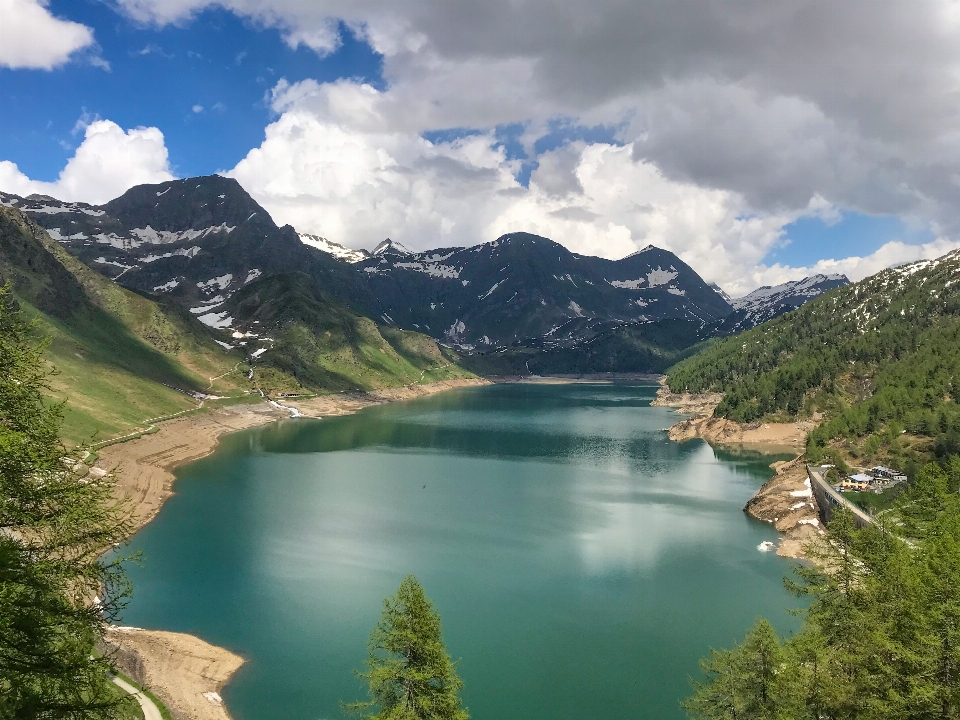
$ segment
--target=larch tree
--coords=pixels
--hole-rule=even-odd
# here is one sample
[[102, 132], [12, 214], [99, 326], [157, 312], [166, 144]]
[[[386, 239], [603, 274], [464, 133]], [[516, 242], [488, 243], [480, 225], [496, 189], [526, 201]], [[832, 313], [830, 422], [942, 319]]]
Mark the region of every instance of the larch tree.
[[369, 640], [366, 670], [357, 674], [368, 683], [369, 701], [346, 705], [348, 710], [373, 720], [468, 720], [469, 714], [459, 698], [462, 682], [443, 643], [440, 618], [417, 579], [411, 575], [404, 579], [395, 595], [385, 600], [383, 613]]
[[109, 478], [84, 477], [86, 468], [78, 462], [85, 450], [65, 448], [58, 437], [63, 408], [46, 398], [48, 371], [43, 364], [42, 345], [34, 340], [32, 327], [26, 322], [8, 288], [0, 288], [0, 719], [36, 720], [97, 720], [117, 717], [123, 702], [108, 682], [109, 661], [91, 657], [107, 623], [118, 609], [126, 588], [120, 564], [100, 559], [104, 550], [124, 538], [129, 528], [113, 495]]

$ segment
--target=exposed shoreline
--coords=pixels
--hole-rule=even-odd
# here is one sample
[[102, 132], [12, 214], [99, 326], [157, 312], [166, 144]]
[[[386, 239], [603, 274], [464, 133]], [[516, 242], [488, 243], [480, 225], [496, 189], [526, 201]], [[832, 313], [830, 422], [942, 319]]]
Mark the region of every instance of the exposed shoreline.
[[[100, 448], [96, 467], [114, 473], [118, 494], [131, 500], [134, 534], [156, 517], [166, 500], [173, 495], [174, 471], [177, 467], [213, 453], [223, 435], [290, 418], [294, 409], [303, 417], [320, 418], [347, 415], [372, 406], [429, 395], [455, 388], [491, 384], [487, 379], [471, 378], [356, 393], [339, 393], [302, 400], [287, 399], [283, 405], [265, 402], [222, 407], [160, 423], [156, 432]], [[191, 635], [134, 628], [110, 628], [106, 639], [120, 668], [129, 676], [146, 686], [162, 700], [176, 720], [230, 720], [219, 695], [220, 691], [244, 660], [228, 650], [211, 645]]]
[[765, 453], [788, 452], [795, 455], [794, 460], [771, 463], [775, 475], [763, 485], [747, 503], [743, 511], [756, 519], [771, 523], [782, 534], [775, 551], [782, 557], [807, 560], [804, 549], [811, 541], [824, 534], [819, 518], [819, 508], [812, 492], [803, 457], [807, 435], [817, 424], [811, 420], [788, 423], [755, 423], [745, 424], [712, 416], [723, 395], [716, 393], [692, 394], [673, 394], [663, 385], [651, 405], [677, 408], [677, 413], [691, 416], [676, 423], [668, 429], [669, 438], [677, 443], [700, 437], [712, 445], [743, 448]]

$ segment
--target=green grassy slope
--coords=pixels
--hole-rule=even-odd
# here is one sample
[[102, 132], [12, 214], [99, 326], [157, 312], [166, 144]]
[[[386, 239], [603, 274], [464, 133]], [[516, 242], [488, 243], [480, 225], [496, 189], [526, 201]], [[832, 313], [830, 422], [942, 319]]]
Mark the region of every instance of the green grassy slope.
[[439, 347], [433, 339], [421, 334], [378, 325], [368, 318], [353, 313], [328, 298], [313, 278], [303, 273], [292, 273], [263, 278], [240, 290], [232, 299], [231, 314], [239, 325], [258, 329], [274, 339], [273, 347], [258, 360], [256, 375], [259, 386], [266, 390], [286, 391], [319, 388], [331, 390], [371, 389], [471, 376], [457, 364], [459, 359], [454, 353]]
[[960, 255], [952, 253], [937, 261], [925, 261], [881, 272], [861, 282], [829, 292], [797, 310], [740, 335], [716, 343], [670, 370], [668, 384], [673, 391], [720, 391], [726, 394], [715, 414], [740, 421], [802, 417], [823, 418], [819, 427], [809, 436], [808, 453], [813, 460], [837, 450], [859, 462], [890, 461], [908, 469], [933, 456], [945, 456], [960, 450], [960, 405], [956, 402], [960, 386]]
[[[41, 229], [15, 209], [0, 207], [0, 279], [11, 284], [23, 311], [35, 320], [37, 333], [49, 341], [47, 359], [55, 373], [50, 382], [51, 396], [66, 402], [64, 434], [67, 441], [101, 440], [132, 432], [148, 420], [195, 408], [199, 404], [189, 393], [235, 396], [257, 391], [328, 392], [349, 389], [370, 389], [469, 376], [457, 363], [458, 357], [422, 334], [380, 326], [330, 300], [310, 277], [299, 273], [262, 278], [240, 291], [231, 302], [236, 319], [261, 333], [268, 329], [273, 346], [254, 362], [243, 348], [227, 351], [213, 340], [217, 335], [178, 306], [131, 292], [97, 273], [67, 253]], [[252, 381], [247, 376], [252, 366], [255, 370]]]
[[238, 394], [247, 387], [241, 367], [210, 385], [210, 378], [231, 372], [243, 358], [238, 353], [228, 354], [192, 318], [121, 288], [65, 253], [49, 236], [15, 210], [0, 207], [0, 276], [11, 284], [24, 312], [35, 319], [37, 332], [51, 343], [46, 358], [56, 372], [51, 381], [52, 396], [65, 401], [65, 439], [74, 442], [89, 439], [95, 432], [100, 439], [130, 431], [147, 419], [196, 407], [197, 402], [185, 393]]

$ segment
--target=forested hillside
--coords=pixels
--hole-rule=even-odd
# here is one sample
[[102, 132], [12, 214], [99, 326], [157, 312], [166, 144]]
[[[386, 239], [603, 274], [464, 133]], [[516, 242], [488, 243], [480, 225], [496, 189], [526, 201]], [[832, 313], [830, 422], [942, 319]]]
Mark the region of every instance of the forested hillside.
[[920, 468], [913, 484], [880, 523], [857, 531], [850, 516], [841, 511], [829, 525], [830, 541], [813, 545], [807, 552], [818, 564], [797, 567], [798, 581], [787, 580], [788, 588], [806, 600], [801, 630], [781, 640], [768, 622], [761, 619], [735, 649], [713, 652], [701, 662], [706, 680], [694, 684], [694, 694], [683, 704], [693, 720], [781, 719], [786, 720], [901, 720], [952, 719], [960, 716], [960, 680], [956, 634], [960, 616], [960, 458], [955, 457]]
[[716, 343], [671, 369], [667, 383], [674, 392], [720, 391], [726, 395], [714, 414], [746, 423], [764, 418], [823, 417], [825, 421], [808, 437], [808, 455], [815, 460], [834, 445], [855, 457], [894, 459], [906, 465], [918, 463], [931, 454], [942, 457], [960, 448], [960, 407], [955, 401], [960, 361], [960, 253], [955, 252], [933, 261], [923, 261], [887, 270], [858, 283], [829, 292], [797, 310], [740, 335]]

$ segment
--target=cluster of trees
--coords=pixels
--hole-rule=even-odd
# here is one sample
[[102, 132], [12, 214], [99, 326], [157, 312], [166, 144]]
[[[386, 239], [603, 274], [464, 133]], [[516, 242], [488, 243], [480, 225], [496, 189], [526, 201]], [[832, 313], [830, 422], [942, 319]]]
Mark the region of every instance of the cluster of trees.
[[832, 291], [783, 316], [740, 335], [716, 343], [671, 369], [667, 383], [674, 392], [718, 391], [726, 394], [715, 414], [742, 422], [780, 416], [798, 417], [822, 411], [828, 420], [808, 437], [808, 456], [817, 461], [834, 439], [853, 441], [861, 452], [873, 456], [881, 450], [895, 458], [908, 454], [898, 441], [903, 432], [932, 438], [941, 458], [960, 450], [960, 406], [956, 401], [960, 379], [960, 287], [950, 279], [960, 268], [960, 262], [951, 259], [911, 273], [894, 268], [860, 283]]
[[691, 716], [705, 720], [913, 720], [960, 718], [960, 459], [954, 457], [945, 462], [925, 465], [884, 525], [857, 530], [848, 515], [841, 513], [830, 523], [830, 538], [815, 551], [818, 567], [798, 570], [799, 580], [788, 582], [795, 592], [810, 599], [801, 630], [783, 641], [765, 619], [758, 622], [740, 645], [730, 650], [715, 651], [701, 663], [708, 679], [695, 684], [695, 692], [684, 704]]
[[44, 399], [46, 375], [41, 356], [42, 348], [31, 341], [31, 329], [21, 316], [8, 289], [0, 288], [0, 719], [122, 718], [131, 703], [110, 684], [107, 659], [92, 656], [107, 622], [119, 608], [127, 586], [120, 565], [100, 560], [101, 553], [126, 535], [128, 529], [107, 479], [81, 478], [77, 450], [69, 451], [58, 440], [62, 409]]

